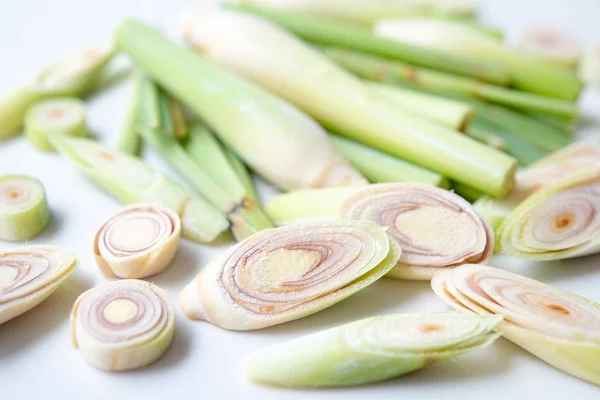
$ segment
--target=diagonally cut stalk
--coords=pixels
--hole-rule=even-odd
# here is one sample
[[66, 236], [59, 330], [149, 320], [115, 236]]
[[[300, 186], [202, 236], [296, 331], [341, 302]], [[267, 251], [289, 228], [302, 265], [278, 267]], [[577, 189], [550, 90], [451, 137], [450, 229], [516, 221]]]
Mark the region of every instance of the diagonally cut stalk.
[[41, 182], [28, 176], [18, 175], [6, 175], [0, 177], [0, 240], [7, 241], [22, 241], [33, 238], [44, 230], [48, 223], [50, 218], [50, 213], [47, 204], [45, 190]]

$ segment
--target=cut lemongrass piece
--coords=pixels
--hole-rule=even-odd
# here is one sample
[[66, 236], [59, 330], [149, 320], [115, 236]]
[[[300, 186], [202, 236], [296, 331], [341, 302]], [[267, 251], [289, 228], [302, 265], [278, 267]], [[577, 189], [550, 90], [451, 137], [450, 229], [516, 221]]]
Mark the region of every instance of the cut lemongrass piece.
[[586, 83], [595, 87], [600, 90], [600, 46], [597, 45], [584, 54], [579, 71], [580, 76]]
[[75, 270], [76, 260], [72, 254], [62, 249], [48, 246], [26, 246], [26, 247], [4, 250], [0, 251], [0, 324], [26, 312], [40, 303], [56, 290], [61, 283]]
[[54, 135], [51, 142], [61, 154], [68, 158], [78, 167], [102, 187], [121, 201], [128, 204], [137, 203], [147, 203], [158, 204], [169, 208], [178, 213], [182, 222], [183, 237], [202, 243], [211, 242], [227, 229], [229, 224], [222, 214], [215, 208], [199, 197], [195, 196], [158, 171], [154, 170], [138, 158], [119, 153], [106, 148], [92, 140], [80, 138], [74, 138], [61, 135]]
[[0, 176], [0, 240], [11, 241], [22, 241], [32, 238], [37, 235], [47, 226], [50, 216], [44, 188], [41, 182], [37, 180], [26, 176], [18, 175], [9, 175], [5, 176]]
[[108, 219], [100, 228], [96, 234], [94, 241], [94, 253], [96, 261], [101, 270], [107, 277], [132, 278], [142, 278], [160, 273], [169, 266], [175, 255], [181, 233], [181, 221], [179, 216], [173, 211], [167, 208], [149, 205], [133, 205], [122, 210]]
[[579, 62], [581, 55], [581, 44], [573, 37], [564, 32], [551, 27], [541, 27], [541, 26], [526, 30], [521, 34], [516, 47], [521, 51], [557, 64], [566, 67], [575, 69]]
[[393, 156], [355, 141], [333, 134], [329, 136], [338, 149], [354, 167], [373, 183], [402, 182], [413, 182], [429, 184], [441, 187], [449, 187], [448, 180], [439, 174]]
[[180, 306], [188, 318], [207, 321], [222, 328], [233, 330], [248, 330], [264, 328], [308, 316], [335, 304], [371, 284], [384, 275], [394, 266], [400, 255], [401, 249], [387, 237], [383, 229], [369, 221], [333, 221], [296, 224], [262, 231], [235, 246], [208, 264], [180, 294]]
[[259, 350], [252, 353], [243, 360], [243, 368], [248, 378], [258, 383], [280, 387], [330, 387], [366, 384], [400, 376], [425, 367], [436, 361], [443, 360], [479, 349], [491, 344], [500, 336], [492, 331], [502, 320], [502, 316], [483, 316], [454, 312], [439, 313], [402, 314], [371, 317]]
[[250, 15], [217, 10], [190, 14], [185, 26], [187, 40], [204, 55], [254, 80], [280, 96], [303, 108], [332, 131], [430, 169], [499, 197], [504, 196], [511, 186], [516, 163], [513, 158], [479, 143], [457, 132], [406, 111], [387, 98], [327, 59], [324, 55], [275, 25]]
[[165, 130], [178, 140], [187, 137], [188, 129], [188, 125], [183, 107], [180, 103], [167, 93], [163, 91], [162, 95], [160, 98], [160, 109], [163, 121], [168, 121], [168, 125]]
[[[507, 145], [506, 140], [502, 137], [490, 131], [476, 127], [471, 126], [464, 132], [469, 136], [489, 146], [497, 149], [503, 151], [507, 151]], [[519, 163], [522, 161], [516, 157]]]
[[26, 110], [36, 101], [47, 97], [66, 96], [77, 96], [86, 92], [94, 83], [104, 67], [112, 57], [113, 49], [109, 47], [99, 47], [84, 50], [70, 56], [56, 63], [42, 71], [32, 80], [0, 99], [0, 139], [11, 136], [17, 132], [22, 125]]
[[149, 365], [161, 357], [170, 345], [175, 327], [175, 310], [172, 302], [166, 293], [154, 284], [139, 280], [127, 279], [99, 286], [82, 293], [75, 302], [71, 315], [71, 330], [73, 345], [78, 348], [83, 358], [94, 367], [111, 372], [135, 369]]
[[364, 188], [336, 188], [293, 192], [276, 197], [266, 206], [266, 210], [276, 223], [285, 223], [301, 218], [330, 216], [353, 220], [370, 220], [385, 228], [389, 237], [402, 247], [402, 254], [396, 266], [386, 276], [400, 279], [429, 280], [435, 273], [466, 263], [484, 262], [493, 254], [494, 236], [490, 226], [479, 216], [468, 202], [459, 196], [449, 191], [428, 185], [405, 183], [372, 184]]
[[457, 194], [462, 197], [466, 200], [472, 203], [484, 196], [485, 195], [481, 192], [468, 186], [458, 183], [452, 182], [452, 190]]
[[85, 105], [81, 100], [74, 98], [57, 98], [53, 99], [46, 99], [34, 104], [26, 113], [24, 123], [24, 129], [25, 135], [31, 144], [41, 151], [55, 151], [50, 141], [49, 136], [59, 133], [71, 136], [83, 137], [88, 136]]
[[137, 132], [137, 126], [139, 122], [140, 106], [140, 94], [143, 76], [141, 72], [136, 70], [132, 74], [130, 81], [130, 98], [127, 112], [124, 123], [117, 146], [117, 150], [122, 153], [132, 155], [139, 155], [141, 151], [142, 142]]
[[600, 304], [591, 301], [576, 295], [520, 275], [499, 269], [480, 265], [464, 265], [456, 269], [439, 274], [432, 281], [433, 291], [449, 306], [461, 311], [468, 311], [481, 315], [504, 315], [504, 321], [496, 329], [503, 336], [556, 368], [581, 379], [600, 385], [600, 365], [597, 361], [600, 356]]

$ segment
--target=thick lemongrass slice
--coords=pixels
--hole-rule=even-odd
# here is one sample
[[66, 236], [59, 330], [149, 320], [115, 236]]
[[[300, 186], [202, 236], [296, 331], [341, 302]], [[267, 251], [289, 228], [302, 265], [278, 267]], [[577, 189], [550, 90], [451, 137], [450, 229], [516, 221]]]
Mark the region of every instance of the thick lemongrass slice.
[[104, 189], [121, 201], [127, 204], [140, 203], [148, 203], [157, 204], [170, 208], [181, 217], [183, 237], [202, 243], [212, 242], [230, 226], [224, 216], [215, 208], [199, 197], [195, 196], [163, 174], [154, 170], [138, 158], [107, 149], [96, 142], [88, 139], [68, 137], [63, 135], [54, 135], [51, 142], [59, 152], [70, 160]]
[[301, 318], [317, 312], [337, 303], [381, 278], [396, 264], [401, 252], [400, 248], [387, 237], [384, 230], [370, 221], [336, 221], [296, 224], [262, 231], [235, 246], [208, 264], [180, 294], [180, 307], [189, 318], [207, 321], [222, 328], [233, 330], [246, 330], [259, 329]]
[[10, 249], [0, 251], [0, 324], [26, 312], [40, 303], [55, 291], [61, 283], [65, 281], [75, 268], [76, 262], [74, 255], [60, 248], [45, 246], [28, 246], [20, 248]]
[[284, 387], [323, 387], [357, 385], [376, 382], [403, 375], [428, 366], [433, 362], [446, 359], [482, 348], [494, 342], [500, 336], [491, 331], [503, 320], [501, 316], [481, 316], [464, 313], [448, 312], [440, 313], [400, 314], [374, 317], [361, 320], [259, 350], [243, 359], [243, 368], [248, 378], [260, 384]]
[[302, 218], [330, 216], [354, 220], [371, 220], [386, 229], [386, 233], [402, 247], [402, 255], [395, 268], [388, 273], [389, 277], [404, 279], [429, 280], [437, 272], [466, 263], [483, 262], [493, 255], [494, 241], [493, 232], [487, 223], [479, 216], [468, 202], [452, 192], [428, 185], [405, 183], [388, 183], [353, 189], [336, 189], [301, 191], [280, 195], [267, 204], [266, 209], [275, 222], [283, 223]]
[[517, 48], [521, 51], [568, 68], [576, 68], [580, 59], [582, 50], [581, 45], [578, 40], [564, 32], [550, 27], [541, 27], [541, 26], [526, 30], [521, 35], [517, 44]]
[[579, 70], [579, 74], [584, 81], [590, 85], [600, 89], [600, 46], [596, 46], [584, 54]]
[[403, 110], [392, 101], [333, 63], [320, 53], [275, 25], [250, 15], [216, 10], [190, 14], [185, 25], [186, 39], [201, 52], [212, 59], [243, 74], [304, 109], [333, 131], [369, 145], [500, 197], [506, 194], [511, 186], [516, 161], [510, 157], [481, 144], [457, 132]]
[[71, 313], [71, 330], [73, 345], [78, 348], [83, 358], [94, 367], [111, 372], [129, 370], [147, 366], [160, 358], [170, 345], [175, 327], [175, 311], [172, 301], [164, 291], [154, 284], [140, 280], [128, 279], [98, 286], [81, 294], [75, 303]]
[[169, 266], [175, 255], [181, 233], [181, 219], [172, 209], [150, 205], [134, 205], [123, 209], [108, 219], [100, 228], [96, 234], [94, 241], [94, 253], [97, 265], [107, 277], [132, 278], [142, 278], [160, 273]]
[[5, 176], [0, 176], [0, 240], [11, 241], [22, 241], [32, 238], [40, 233], [47, 225], [50, 219], [50, 215], [46, 199], [45, 190], [41, 182], [28, 176], [18, 175], [7, 175]]
[[113, 55], [113, 49], [109, 47], [98, 47], [83, 50], [64, 59], [43, 70], [33, 79], [0, 99], [0, 139], [14, 135], [22, 125], [26, 111], [36, 101], [47, 97], [66, 96], [77, 96], [82, 94], [93, 85]]
[[24, 123], [24, 131], [26, 136], [30, 143], [38, 149], [44, 151], [55, 151], [51, 143], [48, 137], [56, 132], [71, 136], [86, 137], [88, 134], [85, 105], [81, 100], [74, 98], [51, 98], [36, 103], [26, 112]]
[[469, 311], [481, 315], [495, 314], [504, 316], [504, 321], [495, 329], [508, 339], [555, 367], [567, 373], [600, 386], [600, 364], [597, 360], [600, 356], [600, 305], [594, 302], [571, 293], [520, 275], [499, 269], [481, 265], [464, 265], [456, 269], [439, 274], [432, 280], [432, 287], [436, 294], [450, 307], [463, 311]]

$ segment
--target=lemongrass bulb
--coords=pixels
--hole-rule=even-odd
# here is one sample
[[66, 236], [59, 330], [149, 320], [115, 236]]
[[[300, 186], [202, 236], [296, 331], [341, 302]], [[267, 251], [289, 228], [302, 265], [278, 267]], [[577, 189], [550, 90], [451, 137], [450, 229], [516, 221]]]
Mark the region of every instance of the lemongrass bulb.
[[81, 100], [74, 98], [56, 98], [43, 100], [33, 105], [27, 112], [25, 116], [24, 127], [25, 134], [30, 143], [40, 150], [45, 151], [54, 151], [54, 148], [50, 142], [48, 136], [56, 132], [72, 136], [77, 136], [84, 137], [88, 135], [85, 106]]
[[595, 87], [600, 90], [600, 46], [596, 46], [587, 52], [583, 56], [579, 71], [581, 78], [587, 83]]
[[260, 329], [300, 318], [324, 309], [342, 300], [369, 285], [387, 273], [397, 261], [400, 255], [400, 248], [389, 240], [383, 229], [369, 221], [328, 221], [289, 225], [281, 228], [264, 230], [239, 243], [207, 265], [180, 294], [180, 305], [185, 314], [192, 319], [204, 320], [223, 328], [233, 330], [245, 330]]
[[28, 246], [20, 248], [10, 249], [0, 251], [0, 324], [20, 315], [31, 309], [40, 303], [56, 290], [68, 277], [75, 270], [76, 262], [74, 255], [62, 249], [48, 246]]
[[134, 205], [123, 209], [108, 219], [97, 232], [94, 242], [94, 252], [97, 264], [105, 275], [109, 277], [116, 276], [122, 278], [141, 278], [157, 274], [169, 266], [175, 255], [181, 233], [181, 221], [179, 216], [173, 211], [165, 207], [150, 205]]
[[577, 40], [569, 35], [554, 28], [546, 27], [537, 27], [525, 31], [521, 36], [517, 45], [518, 49], [522, 51], [560, 65], [574, 69], [577, 65], [581, 56], [581, 45]]
[[78, 348], [83, 358], [94, 367], [107, 371], [121, 371], [139, 368], [150, 364], [160, 358], [170, 345], [175, 327], [175, 313], [173, 303], [165, 292], [152, 283], [139, 280], [122, 280], [93, 288], [81, 294], [75, 303], [71, 315], [71, 329], [73, 345]]
[[439, 274], [432, 280], [432, 287], [436, 294], [449, 306], [462, 311], [469, 311], [482, 315], [496, 314], [504, 316], [504, 322], [499, 325], [497, 330], [508, 339], [562, 371], [600, 386], [600, 364], [598, 360], [600, 356], [600, 305], [587, 299], [526, 277], [500, 269], [479, 265], [464, 265], [456, 269]]
[[444, 313], [403, 314], [372, 317], [256, 351], [245, 358], [243, 364], [246, 375], [252, 380], [263, 384], [287, 387], [321, 387], [365, 384], [403, 375], [424, 367], [436, 361], [467, 353], [491, 344], [499, 335], [490, 332], [503, 320], [498, 316], [480, 316], [463, 313], [448, 312]]
[[9, 175], [5, 176], [0, 176], [0, 240], [11, 241], [22, 241], [32, 238], [37, 235], [47, 226], [50, 216], [49, 210], [47, 205], [45, 191], [42, 183], [35, 179], [26, 176], [18, 175]]

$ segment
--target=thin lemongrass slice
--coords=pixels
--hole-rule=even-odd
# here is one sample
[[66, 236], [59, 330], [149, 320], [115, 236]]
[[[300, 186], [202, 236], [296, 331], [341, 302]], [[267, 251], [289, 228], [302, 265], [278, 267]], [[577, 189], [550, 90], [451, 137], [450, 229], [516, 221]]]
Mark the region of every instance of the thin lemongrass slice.
[[50, 216], [45, 194], [45, 190], [41, 182], [28, 176], [18, 175], [8, 175], [4, 176], [0, 176], [0, 240], [11, 241], [22, 241], [32, 238], [37, 235], [47, 226]]
[[504, 316], [504, 321], [495, 329], [508, 339], [555, 367], [567, 373], [600, 386], [600, 365], [597, 361], [600, 356], [600, 304], [554, 287], [517, 274], [494, 268], [481, 265], [464, 265], [456, 269], [439, 274], [432, 280], [432, 287], [436, 294], [450, 307], [463, 311], [469, 311], [482, 315], [496, 314]]
[[596, 45], [596, 46], [585, 53], [582, 60], [579, 70], [579, 74], [584, 81], [588, 84], [593, 86], [600, 90], [600, 46]]
[[0, 251], [0, 324], [20, 315], [31, 309], [40, 303], [55, 291], [58, 287], [75, 270], [76, 262], [74, 255], [63, 249], [49, 246], [28, 246], [20, 248], [10, 249]]
[[260, 384], [285, 387], [323, 387], [357, 385], [376, 382], [403, 375], [428, 366], [433, 362], [446, 359], [482, 348], [494, 342], [499, 336], [491, 331], [503, 320], [501, 316], [482, 316], [453, 312], [440, 313], [400, 314], [374, 317], [361, 320], [259, 350], [243, 359], [243, 368], [248, 378]]
[[579, 62], [581, 55], [581, 45], [578, 40], [564, 32], [551, 27], [544, 27], [540, 26], [526, 30], [522, 33], [517, 44], [517, 48], [521, 51], [562, 66], [575, 69]]
[[222, 328], [233, 330], [246, 330], [259, 329], [305, 317], [335, 304], [371, 284], [384, 275], [396, 264], [401, 252], [399, 246], [389, 240], [382, 228], [369, 221], [336, 221], [296, 224], [262, 231], [233, 247], [207, 265], [180, 294], [180, 307], [189, 318], [207, 321]]
[[199, 197], [195, 196], [163, 174], [154, 170], [140, 159], [105, 148], [93, 140], [69, 137], [62, 135], [54, 135], [51, 142], [59, 152], [70, 160], [98, 184], [118, 199], [126, 204], [143, 203], [158, 204], [169, 208], [176, 212], [181, 217], [183, 237], [202, 243], [212, 242], [230, 226], [227, 221], [219, 211]]
[[107, 277], [132, 278], [142, 278], [160, 273], [169, 266], [175, 255], [181, 233], [181, 219], [175, 212], [168, 208], [149, 205], [134, 205], [123, 209], [108, 219], [100, 228], [96, 234], [94, 241], [94, 253], [96, 261], [101, 270]]
[[38, 149], [44, 151], [55, 151], [48, 137], [56, 133], [60, 133], [71, 136], [86, 137], [88, 134], [85, 105], [81, 100], [74, 98], [51, 98], [36, 103], [26, 112], [24, 123], [24, 129], [25, 135], [30, 143]]
[[166, 293], [154, 284], [140, 280], [128, 279], [98, 286], [81, 294], [75, 303], [71, 315], [71, 330], [73, 345], [78, 348], [85, 361], [97, 368], [111, 372], [135, 369], [149, 365], [161, 357], [170, 345], [175, 327], [175, 310], [172, 302]]
[[113, 55], [113, 49], [109, 47], [97, 47], [83, 50], [64, 59], [43, 70], [33, 79], [0, 99], [0, 139], [14, 135], [22, 125], [25, 113], [35, 101], [50, 97], [63, 96], [79, 96], [88, 90], [96, 80]]

